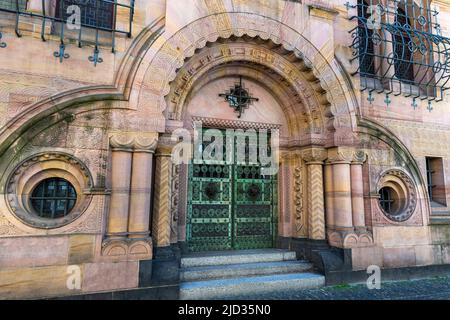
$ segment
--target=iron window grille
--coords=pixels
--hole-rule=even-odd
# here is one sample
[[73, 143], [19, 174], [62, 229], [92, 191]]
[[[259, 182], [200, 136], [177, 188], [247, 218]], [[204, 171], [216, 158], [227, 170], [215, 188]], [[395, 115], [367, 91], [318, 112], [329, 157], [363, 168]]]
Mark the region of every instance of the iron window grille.
[[33, 191], [30, 200], [32, 206], [39, 217], [53, 219], [60, 218], [69, 214], [76, 204], [77, 198], [77, 194], [74, 188], [67, 180], [60, 178], [51, 178], [41, 181]]
[[392, 190], [388, 187], [383, 187], [379, 192], [380, 196], [380, 200], [379, 200], [381, 208], [383, 209], [383, 211], [389, 214], [393, 214], [394, 209], [393, 209], [395, 201], [392, 194]]
[[[110, 45], [113, 53], [115, 52], [115, 39], [118, 34], [122, 34], [131, 37], [134, 14], [134, 6], [135, 0], [131, 0], [129, 5], [120, 3], [116, 0], [55, 0], [56, 6], [56, 11], [54, 15], [46, 10], [46, 2], [49, 0], [42, 0], [42, 13], [29, 12], [23, 4], [23, 0], [13, 0], [13, 6], [0, 6], [0, 12], [15, 14], [15, 32], [18, 37], [22, 36], [20, 29], [20, 17], [27, 17], [39, 18], [42, 20], [41, 37], [42, 41], [46, 41], [45, 30], [49, 22], [55, 27], [59, 27], [60, 46], [58, 50], [54, 52], [54, 56], [58, 58], [62, 62], [71, 56], [66, 53], [66, 41], [69, 37], [66, 34], [65, 26], [73, 21], [71, 18], [72, 13], [67, 11], [71, 5], [78, 5], [81, 11], [80, 27], [77, 31], [77, 37], [78, 47], [82, 47], [87, 42], [83, 37], [89, 29], [94, 31], [94, 53], [88, 59], [96, 65], [103, 61], [100, 55], [100, 32], [105, 32], [110, 35], [111, 39]], [[116, 23], [117, 11], [128, 12], [128, 24], [120, 24], [120, 28]], [[2, 41], [2, 35], [0, 31], [0, 47], [4, 48], [8, 45]]]
[[354, 74], [361, 74], [361, 91], [369, 91], [368, 101], [373, 101], [372, 92], [383, 93], [387, 96], [385, 102], [390, 103], [389, 95], [404, 95], [413, 99], [413, 107], [417, 106], [415, 99], [428, 100], [431, 109], [431, 101], [443, 101], [444, 94], [450, 87], [450, 39], [441, 35], [441, 27], [438, 20], [439, 12], [425, 1], [399, 0], [354, 0], [356, 4], [347, 2], [346, 6], [354, 12], [350, 16], [350, 20], [357, 21], [357, 26], [348, 32], [352, 35], [352, 43], [350, 47], [353, 52], [352, 62], [358, 60], [360, 65]]

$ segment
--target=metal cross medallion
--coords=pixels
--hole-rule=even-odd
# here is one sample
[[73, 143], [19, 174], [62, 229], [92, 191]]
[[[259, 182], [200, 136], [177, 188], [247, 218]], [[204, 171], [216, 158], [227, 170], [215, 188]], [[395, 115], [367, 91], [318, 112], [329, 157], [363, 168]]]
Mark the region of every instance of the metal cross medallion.
[[241, 118], [242, 112], [243, 114], [244, 109], [248, 108], [250, 104], [254, 101], [259, 101], [259, 99], [254, 97], [250, 96], [248, 91], [244, 88], [242, 80], [242, 75], [238, 84], [235, 84], [234, 88], [231, 88], [228, 93], [219, 94], [220, 97], [224, 97], [227, 102], [229, 103], [230, 107], [234, 109], [238, 114], [238, 118]]

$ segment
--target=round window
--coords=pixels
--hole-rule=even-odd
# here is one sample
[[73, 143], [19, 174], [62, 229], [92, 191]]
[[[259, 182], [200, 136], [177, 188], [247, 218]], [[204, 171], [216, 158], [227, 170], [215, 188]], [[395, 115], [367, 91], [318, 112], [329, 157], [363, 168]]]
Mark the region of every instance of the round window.
[[415, 211], [417, 200], [417, 194], [414, 182], [403, 170], [393, 169], [387, 171], [381, 176], [377, 187], [379, 195], [379, 207], [381, 212], [390, 220], [396, 222], [402, 222], [407, 220], [412, 216]]
[[42, 181], [35, 187], [30, 198], [31, 205], [37, 215], [42, 218], [55, 219], [67, 216], [75, 206], [77, 199], [77, 194], [73, 185], [66, 180], [61, 178], [50, 178]]
[[399, 199], [398, 195], [393, 188], [388, 187], [384, 187], [379, 191], [380, 199], [380, 205], [384, 212], [390, 215], [394, 215], [398, 214], [400, 208], [399, 203]]

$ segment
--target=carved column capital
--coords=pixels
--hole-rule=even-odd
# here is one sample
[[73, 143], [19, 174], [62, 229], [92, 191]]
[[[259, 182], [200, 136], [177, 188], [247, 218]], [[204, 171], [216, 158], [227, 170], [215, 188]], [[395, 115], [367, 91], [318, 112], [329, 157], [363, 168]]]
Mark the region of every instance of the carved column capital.
[[147, 134], [141, 133], [117, 133], [110, 136], [110, 144], [111, 148], [115, 151], [141, 152], [145, 152], [154, 153], [158, 142], [158, 138], [156, 133], [151, 133]]
[[349, 164], [353, 162], [354, 161], [355, 153], [355, 149], [350, 147], [337, 147], [329, 149], [328, 150], [328, 162], [332, 164], [341, 163], [345, 163]]
[[367, 160], [367, 155], [364, 150], [357, 150], [354, 152], [352, 164], [361, 165]]
[[179, 141], [176, 138], [169, 134], [164, 134], [159, 137], [159, 138], [156, 150], [156, 156], [170, 157], [172, 155], [172, 151], [175, 146]]
[[302, 159], [306, 162], [307, 165], [316, 164], [323, 164], [323, 161], [327, 159], [327, 151], [323, 148], [313, 147], [308, 149], [302, 150], [301, 155]]

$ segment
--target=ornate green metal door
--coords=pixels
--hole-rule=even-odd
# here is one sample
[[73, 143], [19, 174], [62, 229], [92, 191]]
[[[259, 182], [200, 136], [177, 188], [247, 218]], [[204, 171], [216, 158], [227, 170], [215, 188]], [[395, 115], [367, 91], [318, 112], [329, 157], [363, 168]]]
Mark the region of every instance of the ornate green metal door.
[[238, 249], [268, 248], [273, 247], [275, 239], [277, 222], [276, 217], [277, 192], [275, 176], [265, 176], [261, 175], [261, 167], [257, 166], [236, 166], [233, 168], [234, 176], [233, 183], [234, 187], [233, 216], [233, 248]]
[[253, 165], [247, 165], [227, 164], [223, 165], [191, 164], [189, 170], [189, 180], [187, 230], [187, 243], [189, 251], [204, 251], [242, 249], [269, 248], [274, 246], [277, 227], [277, 177], [273, 175], [267, 176], [261, 175], [261, 166], [257, 164]]

